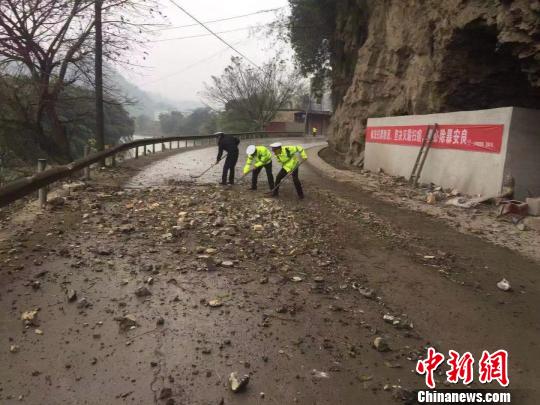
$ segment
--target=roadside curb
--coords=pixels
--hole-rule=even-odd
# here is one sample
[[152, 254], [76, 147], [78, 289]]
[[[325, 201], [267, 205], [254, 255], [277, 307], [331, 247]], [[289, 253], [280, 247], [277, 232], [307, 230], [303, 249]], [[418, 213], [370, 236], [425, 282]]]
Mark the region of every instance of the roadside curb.
[[309, 148], [310, 154], [309, 159], [307, 163], [321, 174], [338, 182], [343, 183], [348, 183], [353, 182], [358, 180], [356, 175], [352, 172], [335, 168], [320, 157], [319, 153], [326, 148], [330, 146], [327, 145], [320, 145]]

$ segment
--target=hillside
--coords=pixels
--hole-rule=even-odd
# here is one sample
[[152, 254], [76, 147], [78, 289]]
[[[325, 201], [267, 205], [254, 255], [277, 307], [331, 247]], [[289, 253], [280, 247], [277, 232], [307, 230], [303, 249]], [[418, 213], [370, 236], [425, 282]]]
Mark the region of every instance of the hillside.
[[336, 2], [335, 28], [333, 33], [331, 58], [334, 100], [336, 102], [331, 143], [336, 150], [347, 154], [350, 160], [363, 149], [363, 134], [368, 117], [468, 110], [508, 106], [540, 108], [540, 0], [495, 1], [462, 0], [436, 1], [393, 1], [357, 0]]
[[113, 84], [112, 86], [121, 97], [131, 101], [125, 107], [129, 114], [133, 117], [144, 115], [155, 119], [159, 113], [173, 110], [186, 111], [203, 106], [198, 100], [171, 100], [154, 93], [148, 92], [129, 81], [117, 71], [113, 71], [109, 73], [109, 82]]

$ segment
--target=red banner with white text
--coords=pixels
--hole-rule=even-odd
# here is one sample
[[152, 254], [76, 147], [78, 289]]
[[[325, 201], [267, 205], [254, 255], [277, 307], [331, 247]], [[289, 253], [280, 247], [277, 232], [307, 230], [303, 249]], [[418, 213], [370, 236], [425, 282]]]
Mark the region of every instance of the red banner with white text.
[[[491, 153], [500, 153], [501, 149], [504, 129], [504, 125], [439, 125], [437, 130], [433, 138], [432, 148], [449, 149], [484, 152]], [[366, 142], [403, 145], [408, 146], [420, 146], [424, 137], [427, 135], [428, 125], [418, 125], [416, 126], [394, 126], [368, 127], [366, 130]]]

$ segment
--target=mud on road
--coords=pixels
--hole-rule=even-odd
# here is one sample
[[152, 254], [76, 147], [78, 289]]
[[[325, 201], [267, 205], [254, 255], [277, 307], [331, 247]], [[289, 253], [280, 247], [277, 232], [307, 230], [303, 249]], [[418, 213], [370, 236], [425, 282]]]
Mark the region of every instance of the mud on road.
[[[508, 349], [510, 356], [510, 386], [523, 404], [535, 404], [538, 393], [538, 349], [539, 266], [512, 252], [463, 235], [432, 218], [384, 204], [359, 189], [335, 183], [304, 164], [301, 174], [308, 198], [298, 202], [290, 184], [284, 186], [279, 200], [264, 198], [264, 175], [260, 179], [260, 191], [249, 192], [242, 186], [222, 188], [216, 185], [179, 183], [155, 189], [122, 189], [117, 181], [97, 182], [71, 195], [66, 202], [31, 221], [12, 225], [13, 237], [1, 243], [0, 324], [0, 403], [40, 404], [263, 404], [389, 404], [405, 402], [412, 390], [424, 387], [423, 377], [411, 372], [429, 344], [441, 350], [471, 351], [478, 359], [482, 350]], [[251, 376], [245, 392], [231, 393], [227, 382], [231, 372]], [[501, 292], [494, 286], [502, 275], [512, 279], [513, 292]], [[372, 346], [377, 337], [383, 338], [390, 350], [381, 352]], [[34, 320], [21, 321], [23, 312], [37, 310]], [[394, 316], [398, 324], [385, 322], [383, 315]], [[438, 387], [445, 388], [443, 374], [437, 376]]]

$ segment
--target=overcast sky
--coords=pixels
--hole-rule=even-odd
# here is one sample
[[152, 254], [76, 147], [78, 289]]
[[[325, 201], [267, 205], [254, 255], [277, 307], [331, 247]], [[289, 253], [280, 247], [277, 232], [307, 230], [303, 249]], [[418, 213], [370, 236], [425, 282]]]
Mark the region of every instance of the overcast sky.
[[[230, 60], [234, 52], [212, 35], [197, 38], [173, 39], [209, 33], [201, 26], [195, 26], [175, 29], [160, 30], [147, 49], [149, 53], [145, 62], [146, 67], [123, 73], [131, 81], [143, 89], [154, 92], [175, 100], [199, 99], [199, 93], [203, 88], [203, 82], [208, 82], [211, 75], [219, 75]], [[253, 37], [248, 29], [244, 28], [267, 23], [275, 19], [276, 14], [272, 12], [207, 24], [215, 32], [234, 30], [238, 31], [219, 34], [227, 41], [255, 62], [259, 64], [268, 59], [274, 52], [269, 49], [275, 40], [269, 38]], [[202, 22], [237, 16], [280, 7], [282, 12], [288, 12], [288, 0], [266, 0], [262, 1], [250, 0], [174, 0]], [[170, 25], [179, 26], [196, 23], [167, 0], [159, 0]]]

